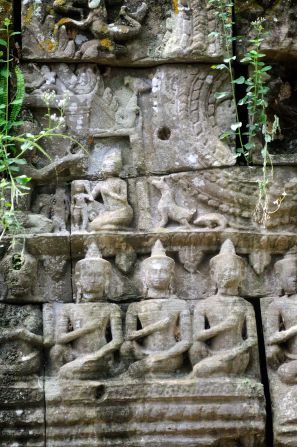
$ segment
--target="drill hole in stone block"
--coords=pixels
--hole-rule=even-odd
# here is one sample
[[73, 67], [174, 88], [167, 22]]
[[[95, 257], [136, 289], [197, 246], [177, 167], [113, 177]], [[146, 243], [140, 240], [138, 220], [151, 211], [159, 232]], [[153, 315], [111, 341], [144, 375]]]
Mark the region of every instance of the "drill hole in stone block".
[[157, 135], [160, 140], [165, 141], [170, 139], [171, 135], [171, 130], [166, 126], [164, 126], [160, 128], [159, 127]]

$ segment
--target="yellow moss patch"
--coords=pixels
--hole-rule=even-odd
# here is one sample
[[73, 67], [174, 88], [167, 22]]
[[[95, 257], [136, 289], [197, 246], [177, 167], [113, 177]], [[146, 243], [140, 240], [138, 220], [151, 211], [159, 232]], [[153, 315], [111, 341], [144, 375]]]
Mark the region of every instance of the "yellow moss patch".
[[109, 50], [109, 51], [113, 51], [114, 47], [114, 45], [113, 43], [110, 39], [106, 38], [105, 38], [100, 40], [100, 45], [105, 48]]
[[62, 6], [65, 5], [66, 1], [64, 0], [55, 0], [55, 4], [58, 6]]
[[177, 14], [179, 13], [179, 9], [178, 0], [172, 0], [173, 5], [173, 9], [176, 15]]
[[27, 9], [26, 13], [23, 17], [23, 23], [27, 25], [31, 22], [33, 15], [33, 6], [31, 3]]
[[71, 23], [72, 21], [72, 19], [68, 18], [63, 18], [59, 20], [57, 24], [58, 28], [59, 27], [67, 23]]
[[41, 40], [40, 44], [43, 49], [49, 53], [53, 52], [55, 51], [57, 47], [57, 43], [56, 42], [49, 39], [46, 39], [42, 41]]

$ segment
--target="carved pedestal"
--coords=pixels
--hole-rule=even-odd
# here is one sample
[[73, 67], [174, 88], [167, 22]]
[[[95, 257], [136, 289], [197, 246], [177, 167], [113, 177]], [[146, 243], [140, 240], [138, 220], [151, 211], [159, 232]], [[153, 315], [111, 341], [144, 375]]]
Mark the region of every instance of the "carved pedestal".
[[183, 446], [198, 447], [217, 446], [238, 445], [246, 447], [262, 447], [264, 433], [265, 415], [263, 389], [259, 383], [246, 379], [234, 379], [190, 380], [184, 379], [152, 381], [128, 381], [123, 379], [112, 382], [84, 382], [62, 383], [47, 382], [46, 389], [47, 429], [47, 447], [61, 447], [65, 445], [85, 447], [92, 445], [97, 447], [120, 446], [124, 447]]

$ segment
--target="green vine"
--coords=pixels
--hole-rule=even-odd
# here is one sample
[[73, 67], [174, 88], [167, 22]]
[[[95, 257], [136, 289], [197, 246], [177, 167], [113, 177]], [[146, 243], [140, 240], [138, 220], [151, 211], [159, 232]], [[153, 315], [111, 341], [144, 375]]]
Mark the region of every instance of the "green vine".
[[[66, 138], [84, 148], [77, 140], [70, 136], [61, 133], [61, 127], [65, 124], [64, 111], [68, 99], [61, 100], [58, 106], [58, 115], [51, 113], [50, 105], [53, 101], [54, 92], [45, 92], [43, 97], [47, 110], [48, 125], [43, 130], [36, 134], [17, 132], [24, 124], [20, 117], [25, 95], [25, 82], [23, 74], [18, 64], [12, 68], [14, 61], [11, 55], [11, 44], [14, 37], [17, 33], [11, 30], [11, 20], [7, 18], [3, 21], [4, 27], [0, 31], [3, 38], [0, 39], [0, 80], [0, 234], [0, 240], [6, 232], [16, 235], [20, 233], [22, 228], [21, 221], [18, 216], [17, 209], [20, 197], [26, 195], [30, 189], [31, 178], [21, 172], [27, 164], [26, 154], [32, 151], [37, 150], [50, 160], [49, 156], [42, 146], [42, 139], [52, 137]], [[14, 86], [14, 93], [11, 98], [10, 90], [12, 82]]]
[[[235, 122], [231, 124], [231, 129], [221, 134], [221, 139], [232, 138], [239, 142], [236, 152], [237, 156], [244, 156], [248, 164], [252, 161], [252, 155], [259, 146], [259, 138], [262, 146], [261, 155], [263, 160], [262, 167], [262, 178], [258, 180], [259, 188], [258, 198], [254, 216], [256, 221], [265, 225], [270, 216], [278, 210], [286, 194], [285, 193], [275, 202], [276, 208], [272, 210], [269, 209], [268, 191], [270, 183], [273, 178], [273, 166], [271, 157], [269, 153], [268, 146], [280, 130], [278, 117], [274, 116], [274, 123], [269, 123], [267, 115], [267, 96], [269, 89], [267, 85], [268, 73], [272, 67], [263, 61], [265, 54], [261, 52], [261, 46], [267, 34], [263, 24], [265, 20], [261, 18], [251, 23], [251, 33], [253, 37], [248, 40], [249, 49], [244, 55], [240, 62], [249, 65], [250, 73], [248, 77], [241, 76], [235, 80], [233, 65], [237, 57], [233, 51], [233, 43], [240, 38], [233, 35], [233, 29], [234, 23], [232, 14], [234, 3], [228, 0], [208, 0], [209, 5], [213, 7], [222, 31], [213, 33], [209, 35], [220, 39], [224, 52], [224, 63], [211, 66], [217, 70], [227, 70], [230, 82], [232, 95], [235, 108]], [[247, 106], [249, 121], [244, 132], [242, 123], [239, 119], [239, 106]], [[235, 84], [246, 85], [245, 96], [237, 102]], [[217, 99], [227, 98], [231, 94], [227, 92], [217, 92], [215, 95]]]

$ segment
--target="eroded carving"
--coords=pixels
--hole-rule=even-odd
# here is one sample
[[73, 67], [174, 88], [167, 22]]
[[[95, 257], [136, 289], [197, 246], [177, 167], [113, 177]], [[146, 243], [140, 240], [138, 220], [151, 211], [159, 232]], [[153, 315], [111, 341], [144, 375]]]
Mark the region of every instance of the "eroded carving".
[[75, 282], [77, 291], [76, 304], [54, 305], [45, 309], [45, 342], [48, 347], [54, 344], [50, 351], [50, 365], [53, 372], [63, 379], [97, 379], [107, 377], [112, 374], [114, 365], [113, 354], [120, 346], [122, 342], [121, 317], [121, 311], [117, 305], [105, 303], [108, 292], [111, 275], [111, 267], [108, 261], [103, 260], [94, 241], [89, 247], [85, 259], [77, 262], [75, 269]]
[[16, 302], [30, 302], [35, 291], [37, 276], [37, 259], [25, 251], [22, 247], [17, 244], [9, 250], [0, 263], [0, 271], [3, 276], [5, 287], [2, 293], [1, 299], [4, 300]]
[[211, 273], [217, 286], [217, 294], [201, 301], [195, 306], [193, 324], [193, 345], [190, 351], [191, 361], [193, 365], [193, 377], [219, 377], [231, 375], [243, 375], [246, 371], [251, 359], [251, 349], [257, 345], [257, 335], [254, 311], [250, 304], [238, 296], [238, 288], [243, 278], [244, 270], [244, 262], [241, 257], [237, 256], [231, 240], [226, 240], [222, 246], [220, 253], [210, 260]]
[[[174, 271], [174, 260], [167, 256], [159, 239], [153, 247], [151, 256], [143, 262], [143, 268], [145, 293], [145, 301], [131, 304], [128, 309], [126, 319], [126, 331], [125, 342], [122, 348], [123, 357], [136, 360], [128, 367], [128, 376], [134, 377], [170, 375], [179, 371], [183, 365], [183, 354], [189, 349], [191, 342], [191, 327], [190, 314], [186, 302], [177, 298], [172, 292], [172, 282]], [[139, 323], [142, 328], [137, 328]]]

